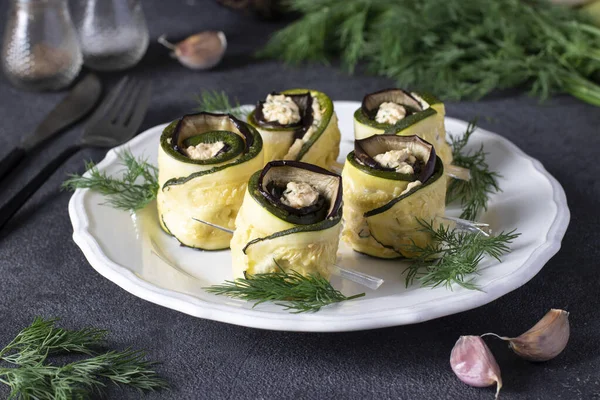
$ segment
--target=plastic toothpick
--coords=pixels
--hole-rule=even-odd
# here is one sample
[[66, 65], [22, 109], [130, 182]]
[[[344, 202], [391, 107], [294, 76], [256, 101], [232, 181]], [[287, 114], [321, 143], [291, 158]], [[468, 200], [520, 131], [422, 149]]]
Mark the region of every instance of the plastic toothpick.
[[[381, 278], [373, 276], [354, 270], [337, 265], [332, 265], [330, 268], [331, 273], [335, 275], [366, 287], [373, 290], [377, 290], [385, 281]], [[224, 227], [202, 220], [195, 218], [191, 218], [194, 220], [220, 230], [233, 234], [234, 231]]]

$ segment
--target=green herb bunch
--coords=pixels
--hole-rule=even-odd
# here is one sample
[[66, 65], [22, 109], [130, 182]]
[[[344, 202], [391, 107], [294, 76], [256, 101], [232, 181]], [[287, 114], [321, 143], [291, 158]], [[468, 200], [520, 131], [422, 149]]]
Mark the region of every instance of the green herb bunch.
[[123, 169], [117, 176], [110, 176], [103, 172], [99, 171], [95, 164], [91, 162], [86, 163], [87, 175], [72, 174], [62, 185], [66, 190], [89, 189], [99, 192], [108, 198], [107, 204], [115, 208], [125, 210], [138, 210], [143, 208], [155, 199], [159, 188], [158, 181], [158, 169], [153, 165], [148, 163], [145, 159], [137, 158], [129, 151], [123, 151], [118, 156]]
[[445, 286], [450, 289], [454, 283], [468, 289], [479, 289], [473, 282], [473, 274], [477, 274], [479, 270], [479, 265], [485, 256], [489, 256], [501, 262], [500, 257], [504, 254], [510, 252], [509, 244], [521, 234], [514, 230], [507, 233], [503, 232], [493, 236], [487, 236], [482, 233], [468, 232], [442, 225], [435, 227], [431, 222], [419, 220], [422, 231], [427, 232], [433, 239], [431, 243], [423, 247], [413, 244], [407, 248], [415, 254], [407, 270], [406, 283], [407, 287], [417, 279], [422, 286], [431, 287]]
[[[93, 393], [100, 393], [108, 382], [137, 389], [141, 391], [152, 391], [168, 387], [167, 383], [154, 372], [155, 363], [146, 361], [144, 352], [128, 349], [121, 351], [99, 352], [107, 335], [107, 331], [94, 328], [87, 328], [79, 330], [69, 330], [57, 327], [55, 319], [44, 319], [37, 317], [31, 325], [20, 332], [15, 339], [0, 351], [0, 360], [8, 366], [0, 366], [0, 382], [10, 386], [9, 399], [36, 400], [64, 400], [89, 398]], [[51, 361], [51, 356], [80, 354], [77, 360], [63, 365], [57, 365]]]
[[431, 91], [447, 100], [466, 98], [477, 99], [494, 90], [528, 85], [532, 93], [544, 98], [555, 92], [566, 92], [592, 104], [600, 105], [600, 86], [592, 81], [600, 69], [600, 30], [584, 21], [582, 16], [573, 10], [551, 4], [543, 0], [289, 0], [285, 3], [290, 10], [301, 13], [302, 17], [274, 35], [258, 56], [282, 59], [289, 63], [308, 61], [326, 62], [339, 57], [348, 71], [353, 71], [360, 61], [364, 61], [371, 73], [393, 78], [399, 85]]

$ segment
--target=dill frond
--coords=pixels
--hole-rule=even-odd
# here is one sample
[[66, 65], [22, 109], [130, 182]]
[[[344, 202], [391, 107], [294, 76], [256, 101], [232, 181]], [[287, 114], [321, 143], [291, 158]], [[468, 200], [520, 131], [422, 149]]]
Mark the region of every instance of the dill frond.
[[471, 175], [471, 179], [467, 181], [452, 179], [447, 190], [447, 204], [459, 199], [461, 205], [462, 211], [460, 218], [471, 220], [476, 220], [478, 215], [481, 210], [487, 210], [488, 199], [490, 194], [501, 191], [497, 181], [501, 177], [498, 173], [490, 171], [489, 167], [485, 159], [486, 155], [484, 151], [483, 145], [475, 152], [465, 151], [465, 147], [476, 128], [476, 121], [471, 121], [469, 124], [465, 133], [462, 137], [450, 136], [453, 158], [453, 164], [470, 170]]
[[94, 163], [86, 162], [86, 169], [89, 176], [73, 174], [63, 183], [62, 187], [67, 190], [88, 189], [99, 192], [108, 198], [107, 204], [113, 207], [124, 210], [138, 210], [143, 208], [155, 199], [159, 188], [158, 183], [158, 170], [154, 165], [150, 164], [144, 159], [138, 159], [129, 151], [125, 151], [119, 154], [120, 163], [124, 168], [120, 172], [120, 176], [110, 176], [98, 170]]
[[198, 105], [195, 111], [200, 112], [211, 112], [228, 113], [239, 119], [244, 121], [249, 113], [241, 107], [238, 100], [236, 99], [231, 100], [225, 91], [207, 90], [203, 90], [200, 94], [196, 95], [195, 99]]
[[492, 257], [500, 262], [502, 255], [510, 252], [509, 244], [521, 235], [514, 230], [506, 233], [502, 232], [495, 236], [485, 236], [479, 233], [467, 232], [441, 225], [434, 227], [432, 222], [419, 220], [422, 230], [430, 235], [433, 241], [425, 246], [419, 246], [414, 243], [406, 248], [416, 255], [406, 269], [406, 287], [412, 284], [417, 280], [422, 286], [429, 287], [445, 286], [450, 289], [454, 283], [467, 289], [478, 290], [477, 286], [473, 283], [473, 275], [478, 273], [480, 262], [487, 256]]
[[[128, 349], [121, 351], [110, 351], [99, 354], [98, 349], [103, 345], [107, 331], [95, 328], [87, 328], [79, 330], [67, 330], [56, 326], [57, 319], [45, 319], [37, 317], [32, 324], [21, 331], [4, 349], [0, 350], [0, 361], [11, 364], [11, 367], [0, 367], [0, 382], [10, 386], [9, 399], [38, 400], [66, 400], [84, 398], [89, 398], [91, 394], [101, 392], [108, 382], [133, 388], [143, 391], [155, 391], [169, 386], [154, 370], [155, 363], [146, 360], [144, 352]], [[63, 365], [58, 365], [48, 360], [49, 356], [67, 354], [85, 354], [88, 357]]]
[[281, 267], [278, 271], [252, 275], [205, 288], [206, 292], [254, 302], [254, 306], [267, 302], [272, 302], [294, 313], [315, 312], [328, 305], [361, 297], [366, 294], [363, 293], [347, 297], [339, 291], [335, 289], [327, 279], [316, 275], [303, 275], [295, 271], [285, 272]]

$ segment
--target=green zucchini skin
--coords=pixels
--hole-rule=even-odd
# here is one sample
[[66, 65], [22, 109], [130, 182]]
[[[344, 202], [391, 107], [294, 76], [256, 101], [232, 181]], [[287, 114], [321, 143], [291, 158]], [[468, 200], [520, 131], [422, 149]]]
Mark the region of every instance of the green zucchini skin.
[[[238, 158], [229, 163], [223, 165], [219, 165], [207, 170], [203, 170], [183, 177], [170, 179], [164, 183], [161, 190], [168, 190], [170, 186], [181, 185], [200, 177], [218, 172], [246, 162], [258, 156], [262, 149], [263, 143], [261, 136], [254, 128], [248, 127], [253, 138], [253, 142], [248, 149], [247, 153], [243, 154]], [[161, 137], [161, 147], [163, 148], [173, 149], [167, 144], [167, 140], [172, 134], [172, 130], [178, 121], [175, 121], [168, 126]], [[177, 152], [173, 152], [173, 157], [180, 160], [180, 155], [185, 161], [190, 159]], [[189, 160], [193, 162], [198, 160]], [[203, 163], [195, 163], [199, 165]]]
[[321, 121], [315, 132], [308, 141], [304, 143], [298, 154], [295, 158], [296, 161], [301, 161], [306, 154], [317, 141], [325, 131], [331, 120], [334, 110], [333, 102], [328, 96], [321, 92], [307, 90], [305, 89], [289, 89], [281, 93], [286, 94], [298, 94], [307, 91], [312, 95], [314, 101], [318, 101], [321, 109], [322, 117]]
[[438, 180], [438, 179], [444, 175], [444, 167], [441, 159], [437, 156], [436, 163], [434, 173], [425, 183], [420, 186], [416, 187], [412, 189], [408, 192], [400, 196], [395, 198], [386, 204], [382, 206], [366, 212], [364, 214], [365, 217], [370, 217], [387, 211], [393, 207], [394, 205], [418, 191], [427, 187]]
[[[174, 237], [184, 246], [207, 251], [228, 249], [231, 238], [230, 234], [193, 220], [198, 219], [233, 229], [235, 219], [240, 207], [249, 177], [255, 171], [260, 169], [263, 164], [262, 138], [254, 128], [230, 115], [224, 114], [201, 113], [182, 117], [167, 126], [160, 138], [158, 159], [160, 188], [157, 195], [157, 205], [162, 229]], [[222, 141], [231, 147], [232, 155], [227, 151], [208, 160], [192, 160], [181, 151], [181, 146], [189, 143], [189, 139], [211, 142]], [[185, 131], [176, 131], [185, 125]]]
[[437, 155], [441, 158], [444, 163], [448, 165], [452, 163], [452, 152], [450, 147], [446, 140], [445, 119], [445, 106], [439, 99], [429, 93], [423, 92], [413, 92], [408, 94], [418, 101], [423, 105], [427, 105], [425, 109], [406, 116], [406, 117], [395, 124], [385, 124], [379, 123], [369, 117], [369, 115], [364, 111], [362, 106], [355, 111], [354, 116], [354, 131], [355, 139], [359, 140], [367, 138], [374, 135], [381, 135], [386, 134], [403, 136], [416, 135], [430, 143], [435, 147]]
[[374, 169], [362, 164], [355, 159], [354, 150], [348, 154], [346, 159], [351, 165], [365, 173], [374, 176], [385, 179], [392, 180], [405, 181], [412, 182], [417, 180], [417, 177], [413, 174], [404, 174], [396, 172], [380, 170]]
[[269, 126], [258, 121], [256, 117], [256, 108], [247, 116], [247, 122], [262, 134], [265, 150], [265, 163], [270, 161], [283, 159], [288, 160], [301, 161], [317, 165], [329, 170], [337, 158], [339, 151], [340, 134], [332, 100], [324, 93], [314, 90], [300, 88], [296, 89], [284, 90], [279, 94], [288, 95], [296, 95], [308, 93], [312, 96], [312, 101], [317, 101], [321, 111], [321, 118], [320, 122], [313, 131], [309, 139], [303, 142], [297, 153], [290, 151], [301, 133], [305, 133], [310, 127], [294, 126]]
[[182, 144], [186, 147], [192, 146], [196, 146], [199, 144], [209, 144], [221, 141], [225, 144], [224, 148], [212, 158], [207, 160], [211, 165], [228, 161], [240, 155], [244, 151], [245, 145], [244, 141], [242, 140], [240, 136], [232, 132], [220, 130], [218, 131], [211, 131], [185, 139]]
[[362, 108], [358, 108], [354, 114], [354, 119], [360, 123], [382, 131], [381, 134], [394, 134], [409, 128], [419, 122], [436, 115], [438, 113], [431, 108], [417, 112], [406, 117], [399, 121], [395, 124], [379, 123], [371, 119], [363, 112]]
[[380, 258], [409, 258], [413, 256], [410, 250], [410, 244], [427, 245], [432, 238], [421, 231], [417, 219], [433, 220], [437, 214], [444, 214], [445, 204], [446, 180], [443, 161], [436, 156], [433, 174], [421, 185], [414, 187], [407, 191], [409, 182], [390, 178], [376, 170], [370, 171], [363, 168], [356, 162], [350, 162], [352, 155], [351, 153], [342, 173], [344, 185], [344, 212], [345, 224], [342, 237], [355, 251]]
[[[329, 278], [329, 265], [334, 264], [337, 255], [343, 210], [341, 180], [340, 176], [315, 166], [293, 161], [275, 161], [267, 164], [263, 171], [257, 172], [250, 178], [242, 207], [236, 220], [236, 228], [231, 242], [233, 271], [235, 277], [240, 277], [247, 273], [251, 274], [273, 272], [279, 268], [274, 261], [285, 270], [294, 270], [302, 274], [317, 274]], [[287, 212], [272, 202], [261, 188], [261, 183], [265, 185], [270, 168], [286, 167], [276, 174], [270, 175], [269, 181], [295, 176], [301, 182], [312, 182], [314, 173], [326, 175], [320, 186], [314, 186], [322, 193], [329, 193], [330, 210], [322, 220], [312, 223], [300, 223]], [[297, 175], [296, 171], [289, 172], [289, 167], [294, 168], [302, 167], [307, 169], [311, 175]]]
[[263, 237], [257, 238], [252, 240], [245, 245], [242, 250], [243, 253], [246, 254], [248, 248], [257, 243], [260, 242], [298, 233], [305, 232], [316, 232], [333, 227], [341, 222], [342, 216], [342, 208], [340, 208], [335, 216], [331, 218], [326, 219], [317, 223], [308, 225], [301, 225]]

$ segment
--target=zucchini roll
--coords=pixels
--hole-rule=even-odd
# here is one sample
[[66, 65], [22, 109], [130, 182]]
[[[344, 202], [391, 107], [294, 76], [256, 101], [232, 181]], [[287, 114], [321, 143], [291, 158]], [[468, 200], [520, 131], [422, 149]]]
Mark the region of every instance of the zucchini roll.
[[227, 249], [232, 235], [194, 220], [195, 218], [233, 229], [236, 216], [241, 205], [249, 177], [263, 166], [262, 138], [254, 128], [230, 115], [222, 114], [200, 113], [185, 116], [167, 126], [161, 135], [158, 154], [159, 186], [157, 201], [159, 219], [164, 230], [178, 239], [182, 245], [205, 250]]
[[425, 93], [410, 93], [401, 89], [387, 89], [366, 95], [363, 100], [361, 106], [354, 114], [354, 125], [355, 139], [360, 140], [375, 135], [386, 133], [404, 136], [416, 135], [433, 144], [439, 157], [447, 165], [452, 162], [452, 154], [450, 146], [446, 141], [446, 134], [444, 121], [445, 113], [445, 108], [443, 103], [433, 96]]
[[432, 145], [415, 135], [411, 136], [376, 135], [366, 139], [355, 141], [355, 150], [349, 154], [342, 173], [344, 190], [344, 211], [345, 222], [342, 237], [355, 251], [382, 258], [411, 257], [409, 246], [413, 243], [420, 245], [426, 244], [432, 239], [422, 231], [417, 219], [431, 221], [437, 215], [444, 215], [445, 205], [446, 183], [443, 164]]
[[233, 271], [235, 277], [278, 271], [279, 267], [286, 271], [292, 270], [305, 275], [310, 274], [319, 275], [329, 278], [329, 268], [336, 260], [341, 228], [342, 208], [342, 190], [341, 177], [322, 168], [309, 164], [293, 161], [274, 161], [267, 163], [263, 170], [255, 173], [250, 179], [242, 206], [236, 220], [236, 227], [231, 243]]
[[339, 154], [340, 134], [337, 117], [334, 111], [332, 101], [328, 96], [321, 92], [305, 89], [293, 89], [278, 93], [274, 92], [268, 95], [265, 101], [260, 101], [248, 117], [248, 122], [259, 131], [263, 139], [265, 151], [265, 163], [274, 160], [294, 160], [309, 163], [329, 169], [336, 160]]

